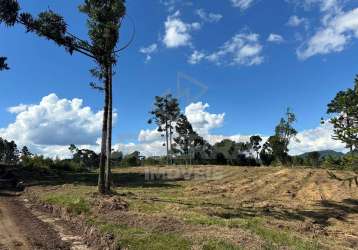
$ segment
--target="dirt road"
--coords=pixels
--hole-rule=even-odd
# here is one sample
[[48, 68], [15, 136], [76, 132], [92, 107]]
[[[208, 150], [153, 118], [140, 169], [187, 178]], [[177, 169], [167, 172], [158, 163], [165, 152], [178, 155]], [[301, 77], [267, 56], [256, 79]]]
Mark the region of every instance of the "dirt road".
[[30, 210], [23, 205], [16, 197], [8, 194], [0, 194], [0, 250], [15, 250], [52, 249], [70, 249], [69, 244], [62, 241], [59, 235], [49, 224], [45, 223], [32, 214]]

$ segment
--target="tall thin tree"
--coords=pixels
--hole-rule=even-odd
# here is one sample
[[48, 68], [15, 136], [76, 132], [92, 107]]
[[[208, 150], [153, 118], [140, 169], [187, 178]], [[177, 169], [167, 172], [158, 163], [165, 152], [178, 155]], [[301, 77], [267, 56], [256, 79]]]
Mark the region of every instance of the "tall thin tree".
[[177, 99], [170, 94], [162, 96], [155, 96], [154, 109], [150, 113], [151, 117], [148, 122], [150, 124], [154, 121], [157, 126], [158, 126], [157, 131], [161, 133], [165, 137], [165, 141], [167, 161], [168, 166], [171, 158], [172, 142], [172, 136], [174, 129], [174, 122], [176, 122], [180, 114], [179, 104]]
[[27, 32], [32, 32], [40, 36], [53, 41], [60, 46], [64, 47], [69, 53], [78, 52], [94, 60], [97, 66], [96, 69], [91, 70], [92, 75], [104, 82], [102, 87], [93, 86], [104, 90], [105, 94], [103, 117], [100, 168], [98, 187], [100, 193], [105, 193], [109, 191], [110, 187], [109, 181], [110, 171], [110, 154], [107, 150], [111, 145], [112, 121], [112, 106], [110, 102], [112, 102], [112, 67], [116, 62], [116, 53], [121, 50], [116, 50], [116, 46], [119, 40], [119, 30], [122, 24], [122, 21], [126, 13], [125, 0], [85, 0], [83, 4], [79, 7], [80, 11], [87, 14], [88, 34], [91, 41], [86, 41], [77, 37], [68, 31], [66, 22], [63, 17], [50, 10], [42, 12], [36, 17], [28, 13], [20, 13], [20, 7], [18, 1], [14, 0], [0, 0], [0, 25], [3, 21], [7, 26], [13, 26], [18, 23], [25, 26]]

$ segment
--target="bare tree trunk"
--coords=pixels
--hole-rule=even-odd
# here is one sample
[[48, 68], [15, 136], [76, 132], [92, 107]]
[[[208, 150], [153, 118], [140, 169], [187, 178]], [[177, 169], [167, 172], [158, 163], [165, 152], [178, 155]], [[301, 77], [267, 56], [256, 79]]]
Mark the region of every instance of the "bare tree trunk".
[[102, 130], [101, 148], [100, 163], [99, 168], [98, 187], [98, 191], [102, 194], [104, 194], [106, 190], [105, 189], [105, 172], [106, 152], [107, 128], [108, 118], [108, 114], [109, 94], [109, 67], [106, 67], [105, 72], [106, 72], [104, 86], [104, 90], [105, 94], [104, 103], [103, 117]]
[[165, 134], [166, 140], [166, 148], [167, 158], [166, 156], [167, 160], [167, 165], [169, 165], [169, 144], [168, 140], [169, 142], [168, 133], [168, 123], [166, 120], [165, 125], [165, 130], [166, 136]]
[[107, 131], [106, 150], [106, 154], [105, 175], [105, 187], [106, 193], [110, 193], [111, 183], [111, 162], [112, 142], [112, 128], [113, 104], [112, 83], [112, 75], [113, 77], [112, 64], [109, 68], [109, 77], [108, 92], [109, 96], [108, 103], [108, 112]]
[[170, 152], [170, 162], [172, 166], [173, 164], [173, 162], [172, 151], [173, 153], [172, 148], [172, 132], [171, 121], [170, 123], [169, 132], [169, 136]]

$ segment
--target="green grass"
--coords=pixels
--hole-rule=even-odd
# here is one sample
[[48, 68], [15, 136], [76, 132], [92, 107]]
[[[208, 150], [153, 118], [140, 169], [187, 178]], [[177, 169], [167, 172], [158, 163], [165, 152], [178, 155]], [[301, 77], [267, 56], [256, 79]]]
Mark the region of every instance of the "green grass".
[[222, 240], [217, 240], [213, 239], [211, 240], [207, 240], [209, 241], [205, 242], [202, 248], [204, 250], [241, 250], [242, 248], [229, 243]]
[[216, 217], [208, 216], [207, 215], [194, 212], [186, 212], [183, 216], [185, 222], [189, 224], [197, 225], [210, 226], [214, 225], [223, 226], [227, 226], [227, 220]]
[[263, 218], [255, 217], [256, 218], [244, 219], [232, 220], [230, 226], [231, 227], [236, 227], [248, 230], [255, 234], [259, 236], [266, 241], [266, 249], [280, 249], [286, 246], [290, 247], [290, 249], [303, 250], [317, 250], [321, 248], [319, 243], [303, 239], [290, 232], [275, 229], [266, 227], [263, 225], [264, 221]]
[[58, 205], [62, 207], [64, 207], [68, 209], [70, 213], [76, 214], [76, 215], [89, 213], [90, 209], [90, 205], [88, 201], [85, 200], [85, 199], [74, 194], [50, 194], [43, 198], [43, 201], [53, 205]]
[[131, 250], [170, 250], [174, 249], [181, 250], [187, 250], [191, 249], [191, 242], [178, 234], [170, 233], [164, 233], [147, 231], [143, 229], [139, 228], [129, 227], [121, 225], [99, 222], [95, 222], [91, 221], [101, 230], [102, 233], [110, 233], [114, 235], [117, 240], [117, 246], [122, 249], [123, 248]]
[[165, 210], [165, 206], [166, 205], [152, 202], [147, 202], [138, 200], [134, 200], [129, 202], [129, 208], [130, 210], [142, 213], [150, 214], [157, 213], [161, 212]]
[[[184, 218], [184, 222], [196, 225], [210, 226], [214, 225], [219, 226], [233, 228], [240, 228], [251, 232], [259, 236], [266, 242], [266, 249], [279, 249], [282, 247], [288, 246], [293, 249], [302, 250], [309, 250], [320, 249], [320, 245], [316, 242], [312, 242], [301, 238], [297, 236], [290, 232], [282, 231], [273, 228], [269, 228], [264, 225], [264, 219], [259, 217], [247, 218], [241, 219], [225, 219], [217, 217], [191, 212], [185, 214]], [[206, 248], [209, 249], [238, 249], [236, 248], [220, 248], [220, 244], [221, 245], [226, 242], [223, 241], [217, 246], [211, 244], [207, 245], [214, 248]]]

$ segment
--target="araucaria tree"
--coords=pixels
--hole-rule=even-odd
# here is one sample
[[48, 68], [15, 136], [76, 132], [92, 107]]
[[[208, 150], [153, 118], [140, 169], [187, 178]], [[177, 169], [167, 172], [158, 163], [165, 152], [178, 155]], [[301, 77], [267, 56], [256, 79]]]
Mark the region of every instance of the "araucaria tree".
[[334, 127], [334, 134], [333, 139], [339, 140], [346, 144], [346, 147], [350, 149], [351, 152], [358, 149], [358, 75], [355, 80], [355, 85], [354, 89], [347, 89], [346, 91], [342, 91], [338, 92], [336, 96], [328, 105], [327, 114], [333, 114], [334, 116], [330, 121]]
[[196, 150], [198, 146], [203, 146], [205, 142], [203, 138], [198, 135], [194, 130], [191, 124], [188, 120], [186, 116], [184, 114], [180, 114], [180, 115], [177, 121], [175, 128], [177, 136], [174, 139], [176, 145], [180, 147], [181, 152], [186, 158], [186, 162], [187, 164], [189, 160], [190, 165], [194, 154], [196, 153]]
[[63, 17], [50, 10], [42, 12], [37, 16], [33, 16], [29, 13], [20, 13], [20, 7], [18, 1], [14, 0], [0, 0], [0, 24], [3, 23], [8, 26], [13, 26], [16, 24], [24, 25], [27, 32], [32, 32], [38, 35], [54, 42], [60, 46], [64, 47], [70, 54], [77, 52], [90, 58], [95, 62], [97, 67], [91, 70], [92, 74], [101, 81], [103, 86], [91, 85], [95, 87], [103, 90], [105, 98], [104, 104], [102, 134], [101, 149], [100, 166], [98, 186], [100, 193], [105, 193], [110, 191], [110, 166], [112, 123], [112, 80], [113, 72], [112, 67], [116, 62], [116, 52], [120, 51], [115, 49], [119, 39], [119, 30], [126, 12], [125, 4], [125, 0], [85, 0], [83, 4], [78, 9], [87, 15], [88, 33], [90, 41], [85, 41], [70, 33], [67, 28], [67, 24]]
[[171, 153], [173, 149], [173, 142], [174, 124], [178, 119], [180, 114], [180, 110], [178, 100], [170, 94], [163, 96], [155, 96], [154, 109], [150, 113], [151, 117], [148, 122], [150, 124], [154, 122], [158, 126], [157, 131], [161, 133], [164, 138], [165, 136], [165, 141], [167, 160], [168, 165], [171, 158]]

